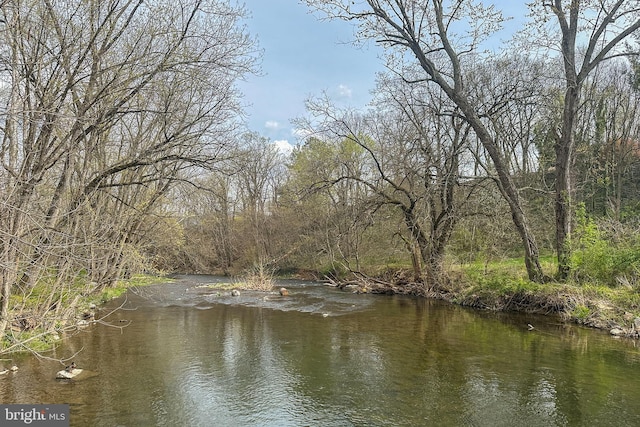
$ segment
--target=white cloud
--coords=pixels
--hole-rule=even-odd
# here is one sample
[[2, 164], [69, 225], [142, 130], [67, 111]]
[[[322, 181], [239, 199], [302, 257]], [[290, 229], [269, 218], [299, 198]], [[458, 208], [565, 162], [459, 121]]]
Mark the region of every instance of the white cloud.
[[348, 85], [340, 84], [338, 87], [338, 91], [340, 96], [351, 98], [352, 94], [352, 89], [347, 86]]
[[277, 121], [270, 120], [265, 122], [265, 127], [268, 129], [278, 129], [280, 125]]
[[293, 146], [287, 141], [289, 140], [275, 140], [273, 143], [280, 152], [285, 155], [290, 155], [293, 150]]

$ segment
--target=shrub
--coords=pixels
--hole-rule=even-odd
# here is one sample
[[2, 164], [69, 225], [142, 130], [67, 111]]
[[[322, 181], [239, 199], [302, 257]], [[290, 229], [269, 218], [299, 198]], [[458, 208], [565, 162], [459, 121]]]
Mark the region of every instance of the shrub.
[[591, 311], [587, 306], [583, 305], [577, 305], [571, 313], [574, 318], [579, 321], [586, 321], [591, 314]]
[[625, 233], [618, 230], [612, 231], [617, 228], [609, 226], [608, 233], [602, 231], [608, 227], [601, 227], [591, 218], [587, 215], [584, 206], [580, 206], [576, 212], [576, 223], [575, 232], [570, 242], [571, 266], [575, 280], [579, 282], [590, 282], [602, 284], [613, 285], [620, 283], [626, 283], [633, 284], [637, 283], [640, 270], [640, 245], [636, 237], [637, 233]]
[[268, 291], [272, 290], [275, 284], [274, 281], [274, 271], [264, 263], [261, 262], [256, 264], [250, 269], [247, 272], [242, 283], [236, 283], [236, 286], [245, 289]]

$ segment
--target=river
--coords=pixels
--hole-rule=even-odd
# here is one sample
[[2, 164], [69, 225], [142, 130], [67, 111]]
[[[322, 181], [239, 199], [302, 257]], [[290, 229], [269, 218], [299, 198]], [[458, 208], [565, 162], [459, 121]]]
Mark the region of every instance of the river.
[[173, 283], [139, 288], [99, 310], [102, 316], [123, 304], [100, 324], [95, 324], [70, 337], [46, 356], [53, 358], [72, 357], [85, 372], [76, 380], [55, 380], [55, 372], [63, 368], [58, 362], [26, 355], [13, 358], [20, 370], [0, 376], [0, 399], [2, 403], [69, 403], [72, 426], [471, 426], [640, 426], [640, 351], [634, 341], [615, 339], [602, 332], [564, 324], [553, 318], [477, 311], [437, 301], [403, 296], [355, 295], [313, 282], [281, 281], [291, 295], [243, 291], [238, 297], [203, 286], [227, 279], [210, 276], [181, 276]]

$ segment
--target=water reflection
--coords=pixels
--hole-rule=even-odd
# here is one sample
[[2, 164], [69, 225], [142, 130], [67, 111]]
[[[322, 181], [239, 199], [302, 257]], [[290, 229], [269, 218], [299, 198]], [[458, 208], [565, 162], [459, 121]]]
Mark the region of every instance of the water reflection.
[[[305, 425], [339, 426], [456, 425], [640, 425], [640, 388], [634, 378], [639, 366], [638, 350], [630, 341], [616, 341], [602, 333], [563, 325], [550, 319], [473, 311], [433, 301], [400, 297], [353, 295], [312, 283], [287, 283], [292, 295], [264, 300], [264, 294], [246, 292], [236, 298], [197, 286], [220, 278], [190, 277], [170, 285], [145, 288], [128, 296], [127, 309], [116, 312], [111, 319], [115, 327], [124, 319], [131, 323], [123, 329], [99, 325], [70, 339], [51, 356], [62, 358], [81, 350], [76, 362], [99, 375], [82, 381], [62, 382], [52, 379], [60, 365], [31, 358], [20, 359], [20, 373], [0, 380], [1, 402], [71, 403], [72, 425], [300, 426]], [[536, 329], [528, 332], [526, 323], [535, 323]]]

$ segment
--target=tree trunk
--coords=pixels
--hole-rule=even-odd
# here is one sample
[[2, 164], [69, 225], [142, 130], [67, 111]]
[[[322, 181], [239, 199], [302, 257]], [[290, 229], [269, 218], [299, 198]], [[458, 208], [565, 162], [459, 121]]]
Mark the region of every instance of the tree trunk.
[[572, 162], [575, 141], [573, 134], [574, 122], [577, 109], [579, 88], [575, 85], [572, 87], [568, 87], [565, 96], [562, 132], [557, 139], [555, 146], [556, 164], [555, 199], [556, 231], [556, 245], [558, 265], [558, 279], [566, 281], [570, 272], [570, 251], [567, 243], [571, 233], [571, 209], [573, 188], [571, 176]]
[[521, 203], [518, 191], [512, 180], [506, 163], [494, 139], [489, 133], [472, 107], [468, 104], [467, 100], [454, 91], [450, 96], [459, 107], [469, 122], [480, 141], [492, 160], [498, 175], [498, 188], [508, 204], [511, 212], [513, 222], [522, 241], [524, 252], [524, 259], [528, 277], [530, 281], [541, 282], [545, 279], [539, 260], [539, 251], [534, 236], [531, 231]]

